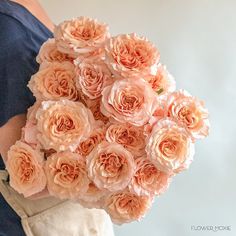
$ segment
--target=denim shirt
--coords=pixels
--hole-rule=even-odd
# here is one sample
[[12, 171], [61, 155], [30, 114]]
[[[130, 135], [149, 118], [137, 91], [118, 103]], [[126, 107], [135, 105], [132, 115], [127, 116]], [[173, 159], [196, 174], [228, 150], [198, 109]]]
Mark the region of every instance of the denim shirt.
[[[9, 0], [0, 0], [0, 127], [4, 125], [10, 118], [18, 114], [26, 113], [28, 108], [35, 102], [35, 99], [27, 86], [27, 84], [33, 74], [37, 72], [39, 66], [35, 59], [42, 44], [49, 38], [53, 37], [53, 33], [23, 6]], [[21, 226], [20, 219], [5, 201], [0, 193], [0, 236], [20, 236], [25, 235]], [[0, 157], [0, 169], [5, 169], [1, 156]]]

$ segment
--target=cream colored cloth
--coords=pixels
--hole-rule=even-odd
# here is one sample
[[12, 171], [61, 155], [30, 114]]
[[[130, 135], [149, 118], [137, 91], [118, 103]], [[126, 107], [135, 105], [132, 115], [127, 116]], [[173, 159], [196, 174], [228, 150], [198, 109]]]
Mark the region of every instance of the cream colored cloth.
[[88, 209], [84, 208], [78, 203], [66, 200], [65, 202], [52, 197], [36, 200], [30, 200], [25, 198], [10, 187], [6, 180], [8, 176], [7, 171], [0, 171], [0, 191], [9, 204], [21, 218], [22, 225], [26, 235], [29, 236], [97, 236], [114, 236], [113, 227], [110, 218], [104, 210], [94, 209]]

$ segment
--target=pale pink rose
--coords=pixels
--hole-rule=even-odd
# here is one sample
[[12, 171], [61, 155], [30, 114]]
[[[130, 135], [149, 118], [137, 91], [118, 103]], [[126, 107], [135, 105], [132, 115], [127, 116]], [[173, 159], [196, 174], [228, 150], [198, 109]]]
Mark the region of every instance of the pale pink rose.
[[160, 59], [160, 55], [156, 47], [144, 37], [140, 37], [135, 34], [124, 34], [114, 37], [110, 38], [107, 42], [105, 46], [105, 61], [110, 69], [113, 73], [115, 75], [119, 77], [125, 77], [123, 78], [133, 77], [137, 78], [144, 77], [150, 74], [155, 74], [157, 70], [157, 65]]
[[42, 191], [46, 186], [46, 177], [43, 168], [43, 163], [44, 161], [43, 154], [35, 150], [29, 145], [21, 141], [17, 141], [14, 145], [13, 144], [8, 152], [8, 156], [6, 166], [10, 176], [10, 183], [11, 187], [15, 189], [17, 192], [22, 193], [26, 198], [32, 195]]
[[22, 141], [30, 145], [33, 149], [37, 149], [40, 146], [37, 139], [38, 132], [37, 128], [37, 124], [36, 113], [40, 106], [41, 106], [41, 102], [37, 101], [32, 105], [32, 106], [28, 108], [27, 113], [27, 118], [25, 126], [22, 129], [21, 137], [21, 141]]
[[144, 216], [151, 206], [153, 201], [153, 197], [149, 196], [139, 196], [130, 192], [126, 190], [122, 192], [113, 193], [108, 196], [105, 201], [104, 208], [110, 216], [112, 221], [116, 224], [130, 223], [131, 222], [136, 220], [140, 220]]
[[159, 195], [166, 191], [169, 185], [170, 181], [170, 175], [167, 174], [161, 171], [145, 156], [144, 157], [140, 157], [135, 160], [136, 166], [135, 174], [134, 175], [130, 184], [129, 185], [129, 190], [134, 193], [138, 195], [147, 195], [145, 196]]
[[208, 118], [208, 112], [204, 105], [203, 101], [191, 96], [187, 91], [181, 90], [173, 93], [168, 96], [167, 101], [167, 115], [182, 125], [189, 131], [192, 136], [193, 140], [199, 139], [203, 138], [207, 136], [209, 132], [209, 126], [210, 126]]
[[106, 40], [110, 37], [108, 30], [108, 26], [105, 24], [93, 19], [85, 17], [80, 17], [68, 21], [64, 21], [55, 28], [54, 35], [57, 45], [58, 50], [63, 53], [67, 53], [75, 58], [80, 57], [87, 57], [98, 53]]
[[153, 127], [152, 132], [150, 136], [147, 140], [146, 152], [148, 157], [159, 170], [164, 172], [168, 174], [175, 174], [180, 172], [183, 170], [188, 168], [192, 161], [194, 153], [194, 145], [189, 134], [186, 129], [180, 126], [175, 122], [167, 118], [157, 122], [155, 126]]
[[69, 57], [69, 55], [59, 52], [56, 46], [55, 39], [51, 38], [50, 37], [41, 47], [38, 56], [36, 57], [36, 61], [40, 64], [44, 62], [56, 62], [73, 61], [73, 58]]
[[86, 103], [87, 107], [90, 109], [93, 114], [95, 120], [97, 120], [102, 121], [105, 125], [109, 120], [109, 118], [102, 114], [100, 107], [101, 109], [101, 100], [99, 97], [98, 99], [90, 100], [92, 99], [87, 99], [85, 103]]
[[147, 124], [144, 125], [144, 134], [145, 136], [149, 136], [152, 131], [152, 129], [158, 121], [164, 118], [166, 118], [166, 108], [167, 110], [166, 104], [167, 98], [167, 94], [163, 94], [165, 95], [160, 95], [156, 97], [156, 103], [159, 105], [157, 105], [155, 110], [152, 115], [152, 116], [147, 123]]
[[122, 145], [114, 143], [109, 143], [104, 141], [97, 146], [93, 150], [87, 157], [87, 163], [88, 173], [90, 178], [98, 188], [103, 189], [110, 191], [117, 191], [126, 188], [130, 181], [134, 173], [134, 160], [132, 154], [125, 149]]
[[101, 111], [106, 117], [111, 117], [117, 121], [123, 123], [128, 123], [132, 124], [136, 126], [141, 126], [148, 122], [150, 118], [155, 110], [157, 105], [156, 98], [156, 94], [149, 85], [148, 83], [141, 79], [134, 80], [130, 79], [116, 80], [113, 85], [108, 86], [103, 90], [102, 95]]
[[147, 76], [145, 79], [147, 80], [152, 87], [154, 91], [156, 91], [159, 95], [162, 94], [169, 92], [173, 92], [176, 88], [176, 84], [175, 80], [171, 74], [167, 71], [166, 66], [160, 65], [158, 65], [157, 73], [154, 75]]
[[102, 61], [87, 59], [86, 59], [79, 63], [75, 63], [77, 64], [76, 71], [77, 76], [76, 81], [77, 88], [83, 92], [89, 99], [95, 99], [101, 97], [101, 94], [104, 88], [105, 87], [113, 82], [112, 74], [111, 73], [108, 69], [106, 65]]
[[105, 139], [105, 128], [96, 128], [87, 139], [79, 144], [75, 151], [77, 153], [85, 157], [88, 156], [91, 151], [100, 143]]
[[28, 120], [26, 124], [22, 129], [22, 133], [21, 140], [26, 143], [35, 148], [36, 148], [37, 144], [38, 144], [37, 135], [38, 134], [37, 125], [32, 123], [29, 121]]
[[129, 151], [136, 157], [141, 156], [145, 154], [145, 148], [146, 144], [145, 142], [145, 138], [143, 134], [143, 130], [142, 128], [133, 126], [129, 124], [122, 124], [114, 123], [116, 124], [111, 124], [108, 128], [106, 132], [106, 140], [109, 142], [115, 142], [122, 145], [124, 147]]
[[79, 143], [89, 137], [92, 131], [95, 126], [95, 121], [92, 114], [90, 110], [85, 107], [82, 103], [78, 102], [74, 102], [67, 100], [62, 100], [60, 101], [48, 101], [42, 102], [42, 106], [38, 110], [36, 114], [36, 118], [38, 122], [37, 126], [39, 133], [37, 137], [44, 149], [49, 149], [51, 148], [57, 151], [62, 151], [69, 150], [74, 151], [77, 147]]
[[33, 124], [37, 124], [36, 114], [38, 109], [39, 109], [41, 105], [41, 101], [36, 101], [32, 106], [28, 108], [27, 113], [27, 121]]
[[45, 172], [47, 176], [48, 184], [48, 190], [51, 195], [57, 197], [61, 199], [77, 199], [87, 191], [89, 186], [89, 180], [87, 174], [86, 168], [86, 164], [84, 158], [78, 154], [67, 151], [68, 152], [62, 152], [56, 153], [50, 156], [47, 160], [45, 166]]
[[103, 207], [104, 201], [104, 197], [109, 193], [108, 191], [97, 188], [95, 184], [92, 182], [91, 182], [87, 191], [87, 192], [80, 196], [80, 197], [78, 200], [79, 203], [83, 206], [87, 208], [97, 208], [99, 209]]
[[28, 86], [38, 100], [54, 100], [67, 99], [75, 101], [78, 100], [79, 94], [78, 96], [78, 91], [76, 87], [76, 83], [75, 78], [76, 77], [75, 70], [75, 66], [70, 62], [64, 62], [62, 63], [55, 62], [51, 63], [43, 63], [40, 70], [35, 74], [32, 77], [28, 84]]

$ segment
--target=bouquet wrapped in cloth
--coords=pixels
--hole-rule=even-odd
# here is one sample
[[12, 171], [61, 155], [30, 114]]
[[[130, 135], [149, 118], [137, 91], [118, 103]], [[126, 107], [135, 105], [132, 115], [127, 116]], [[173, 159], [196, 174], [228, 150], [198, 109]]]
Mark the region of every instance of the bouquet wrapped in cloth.
[[184, 90], [176, 91], [175, 81], [164, 65], [160, 64], [160, 55], [158, 49], [148, 40], [135, 34], [123, 34], [111, 37], [107, 25], [85, 16], [60, 23], [54, 31], [54, 37], [43, 44], [37, 57], [40, 67], [38, 72], [32, 76], [28, 86], [36, 98], [35, 104], [28, 109], [27, 122], [22, 131], [22, 137], [10, 149], [8, 153], [7, 169], [10, 175], [10, 184], [17, 192], [21, 193], [26, 197], [31, 197], [44, 192], [61, 199], [70, 199], [79, 203], [88, 208], [100, 208], [105, 210], [111, 217], [114, 223], [121, 224], [141, 219], [152, 205], [154, 198], [165, 192], [174, 176], [189, 167], [194, 155], [194, 142], [208, 135], [209, 124], [207, 111], [204, 106], [203, 102], [192, 96]]

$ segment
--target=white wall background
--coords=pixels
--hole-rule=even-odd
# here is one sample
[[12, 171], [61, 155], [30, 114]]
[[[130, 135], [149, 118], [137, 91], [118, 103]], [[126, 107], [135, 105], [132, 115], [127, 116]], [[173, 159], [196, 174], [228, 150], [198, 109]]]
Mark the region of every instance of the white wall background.
[[[222, 0], [114, 0], [40, 0], [55, 23], [58, 23], [63, 20], [82, 15], [93, 17], [108, 23], [112, 34], [135, 32], [146, 36], [157, 45], [161, 53], [161, 61], [167, 65], [169, 71], [176, 77], [178, 88], [184, 88], [194, 95], [204, 99], [210, 112], [211, 129], [210, 136], [206, 139], [197, 143], [195, 159], [190, 169], [175, 178], [169, 190], [163, 196], [156, 200], [154, 206], [142, 222], [115, 226], [116, 236], [193, 236], [197, 235], [204, 236], [214, 235], [221, 236], [227, 236], [236, 235], [236, 154], [235, 150], [236, 142], [236, 12], [236, 0]], [[215, 232], [190, 230], [192, 225], [197, 226], [231, 226], [231, 231], [223, 231]]]

